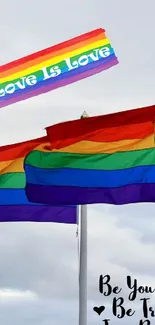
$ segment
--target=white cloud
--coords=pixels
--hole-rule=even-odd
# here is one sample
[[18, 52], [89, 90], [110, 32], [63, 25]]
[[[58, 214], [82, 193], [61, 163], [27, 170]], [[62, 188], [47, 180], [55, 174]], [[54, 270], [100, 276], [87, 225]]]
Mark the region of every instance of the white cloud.
[[11, 300], [36, 300], [36, 299], [38, 296], [34, 293], [30, 291], [26, 291], [14, 290], [3, 288], [4, 289], [0, 289], [0, 303], [5, 302], [3, 301], [8, 301], [8, 299]]

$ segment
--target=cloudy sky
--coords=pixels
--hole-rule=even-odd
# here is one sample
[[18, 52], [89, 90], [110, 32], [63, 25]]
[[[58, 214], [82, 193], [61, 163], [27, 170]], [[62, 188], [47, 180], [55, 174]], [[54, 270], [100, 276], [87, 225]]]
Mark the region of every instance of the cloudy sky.
[[[154, 38], [155, 22], [154, 18], [155, 6], [154, 0], [120, 0], [102, 1], [82, 0], [76, 1], [72, 0], [60, 1], [47, 0], [41, 1], [0, 0], [0, 65], [97, 28], [105, 28], [119, 59], [119, 65], [98, 75], [69, 86], [35, 98], [1, 109], [0, 114], [0, 145], [26, 140], [44, 135], [44, 127], [56, 122], [78, 118], [85, 109], [90, 116], [155, 104], [155, 51]], [[0, 324], [11, 325], [59, 325], [78, 324], [78, 256], [76, 232], [76, 226], [49, 224], [0, 224]], [[112, 278], [112, 283], [123, 288], [121, 296], [126, 297], [126, 307], [128, 292], [126, 285], [126, 276], [131, 275], [133, 279], [137, 277], [139, 285], [147, 285], [155, 287], [155, 209], [154, 204], [141, 204], [121, 207], [95, 205], [88, 208], [88, 317], [90, 325], [96, 325], [103, 324], [102, 320], [106, 317], [111, 318], [110, 325], [122, 323], [128, 325], [138, 325], [142, 315], [142, 307], [139, 302], [140, 296], [129, 306], [137, 311], [133, 317], [127, 317], [122, 321], [112, 317], [111, 309], [112, 297], [106, 299], [98, 292], [98, 280], [100, 274], [110, 274]], [[106, 312], [100, 318], [93, 310], [93, 306], [106, 305]], [[151, 304], [155, 306], [155, 295], [151, 294]]]

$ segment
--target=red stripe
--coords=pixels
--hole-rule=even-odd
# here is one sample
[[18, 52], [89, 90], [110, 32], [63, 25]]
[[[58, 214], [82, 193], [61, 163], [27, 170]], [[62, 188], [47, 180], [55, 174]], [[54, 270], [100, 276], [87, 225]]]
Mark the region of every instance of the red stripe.
[[38, 57], [46, 55], [51, 53], [51, 52], [60, 50], [66, 47], [71, 46], [79, 42], [85, 41], [91, 37], [97, 36], [101, 33], [105, 32], [105, 30], [100, 28], [95, 30], [79, 36], [71, 39], [67, 41], [60, 43], [59, 44], [48, 48], [37, 52], [33, 54], [26, 56], [22, 58], [9, 63], [4, 65], [0, 67], [0, 72], [4, 72], [7, 69], [11, 69], [19, 65], [23, 64], [27, 62], [38, 58]]
[[45, 142], [45, 144], [48, 140], [47, 136], [40, 138], [31, 140], [20, 143], [4, 146], [0, 147], [0, 159], [1, 163], [2, 161], [13, 160], [19, 158], [24, 157], [32, 150], [37, 146]]
[[92, 142], [92, 138], [93, 136], [93, 141], [98, 142], [108, 142], [124, 140], [136, 139], [140, 139], [144, 138], [153, 133], [154, 129], [153, 124], [152, 122], [147, 122], [145, 123], [135, 124], [109, 128], [106, 128], [97, 130], [90, 135], [86, 135], [86, 139], [84, 140], [91, 140]]
[[62, 50], [52, 52], [43, 56], [39, 56], [38, 58], [27, 62], [19, 66], [19, 65], [11, 69], [8, 69], [1, 73], [0, 77], [3, 78], [4, 78], [10, 75], [21, 71], [30, 67], [31, 66], [35, 65], [40, 64], [40, 63], [53, 58], [57, 56], [62, 55], [66, 53], [80, 48], [97, 41], [99, 40], [103, 40], [106, 37], [104, 33], [100, 33], [99, 35], [88, 39], [88, 40], [81, 42], [75, 44], [71, 46], [66, 49], [67, 48], [60, 49]]
[[139, 139], [145, 138], [151, 134], [153, 134], [154, 130], [153, 123], [151, 122], [145, 122], [147, 123], [143, 123], [117, 127], [98, 129], [87, 134], [81, 135], [72, 137], [68, 136], [69, 135], [65, 133], [63, 138], [60, 140], [52, 141], [52, 146], [53, 146], [58, 149], [60, 149], [76, 143], [83, 140], [87, 141], [98, 142], [108, 142], [124, 140]]
[[95, 117], [61, 123], [47, 128], [47, 133], [49, 137], [52, 147], [59, 148], [59, 149], [82, 140], [97, 141], [115, 141], [124, 139], [143, 138], [149, 134], [153, 133], [154, 129], [153, 126], [154, 122], [155, 110], [155, 105], [148, 107], [111, 114]]

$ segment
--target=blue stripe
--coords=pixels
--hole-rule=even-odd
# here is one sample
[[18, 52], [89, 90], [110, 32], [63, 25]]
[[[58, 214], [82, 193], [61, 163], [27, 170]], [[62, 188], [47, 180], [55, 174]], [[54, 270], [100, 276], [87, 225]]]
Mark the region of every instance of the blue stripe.
[[67, 168], [63, 169], [43, 169], [26, 165], [25, 164], [26, 177], [27, 183], [32, 184], [50, 186], [48, 185], [55, 186], [73, 186], [77, 187], [100, 188], [104, 187], [109, 188], [114, 187], [112, 188], [124, 186], [130, 184], [134, 184], [155, 183], [155, 166], [142, 166], [121, 170], [110, 171], [100, 170], [87, 170]]
[[[44, 204], [33, 203], [29, 202], [25, 193], [25, 189], [0, 189], [0, 206], [5, 205], [20, 205], [37, 206], [43, 206]], [[76, 207], [75, 205], [71, 205], [72, 207]]]
[[28, 201], [27, 197], [25, 193], [25, 189], [0, 189], [0, 205], [37, 205], [39, 204], [34, 204]]

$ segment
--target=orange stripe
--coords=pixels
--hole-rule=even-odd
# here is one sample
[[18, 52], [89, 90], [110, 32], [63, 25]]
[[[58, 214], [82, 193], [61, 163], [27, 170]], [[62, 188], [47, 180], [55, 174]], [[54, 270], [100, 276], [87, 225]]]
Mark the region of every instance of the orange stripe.
[[0, 175], [7, 173], [14, 172], [24, 172], [23, 164], [24, 158], [18, 158], [18, 159], [10, 161], [2, 162], [0, 162]]
[[90, 154], [109, 153], [107, 154], [112, 153], [126, 151], [131, 151], [144, 149], [151, 148], [155, 147], [154, 139], [154, 135], [152, 134], [150, 135], [144, 139], [140, 139], [124, 140], [113, 142], [107, 143], [109, 142], [101, 142], [103, 143], [88, 141], [81, 141], [73, 145], [71, 145], [61, 149], [53, 149], [52, 152], [60, 152], [77, 153]]
[[106, 37], [105, 33], [104, 33], [99, 34], [99, 35], [82, 42], [76, 44], [69, 47], [65, 48], [61, 50], [56, 51], [51, 54], [51, 53], [44, 56], [42, 56], [37, 59], [35, 59], [26, 63], [11, 69], [4, 72], [0, 73], [0, 78], [6, 77], [14, 73], [19, 72], [28, 68], [31, 66], [35, 65], [40, 64], [40, 63], [55, 57], [58, 56], [65, 54], [66, 52], [70, 52], [79, 48], [87, 45], [102, 39], [106, 38]]
[[34, 150], [37, 150], [45, 152], [51, 152], [51, 150], [50, 143], [48, 142], [41, 144], [37, 146]]
[[43, 137], [41, 138], [32, 140], [23, 142], [21, 143], [10, 145], [0, 147], [0, 162], [5, 162], [9, 160], [15, 160], [19, 158], [25, 157], [28, 153], [36, 147], [41, 144], [46, 144], [47, 138], [48, 137]]
[[[130, 151], [146, 149], [155, 147], [154, 140], [154, 135], [152, 134], [147, 137], [146, 138], [141, 140], [141, 139], [126, 140], [111, 142], [112, 143], [104, 142], [100, 143], [98, 142], [86, 141], [82, 141], [73, 145], [68, 146], [60, 150], [54, 149], [51, 151], [50, 146], [48, 142], [40, 145], [35, 148], [35, 150], [39, 150], [43, 152], [65, 152], [73, 153], [94, 154], [105, 153], [110, 154], [110, 153]], [[13, 172], [24, 172], [23, 166], [24, 158], [26, 157], [22, 157], [15, 160], [6, 161], [4, 162], [0, 162], [0, 173], [1, 175], [6, 173]]]
[[[14, 160], [10, 160], [2, 162], [0, 162], [0, 175], [8, 173], [24, 172], [24, 167], [23, 169], [24, 161], [25, 157], [21, 157]], [[35, 150], [39, 150], [47, 152], [51, 152], [50, 151], [49, 143], [44, 143], [46, 144], [42, 144], [36, 147]]]
[[10, 69], [10, 67], [12, 67], [23, 64], [23, 62], [31, 61], [32, 60], [38, 57], [46, 55], [46, 53], [53, 52], [59, 49], [62, 49], [71, 45], [78, 43], [82, 40], [86, 40], [90, 38], [94, 35], [96, 35], [94, 36], [101, 34], [104, 30], [104, 32], [106, 31], [102, 28], [98, 28], [100, 29], [97, 29], [79, 36], [73, 38], [67, 41], [62, 42], [58, 44], [47, 48], [48, 49], [41, 50], [35, 53], [28, 55], [25, 57], [21, 58], [9, 63], [5, 64], [4, 65], [0, 67], [0, 72]]

